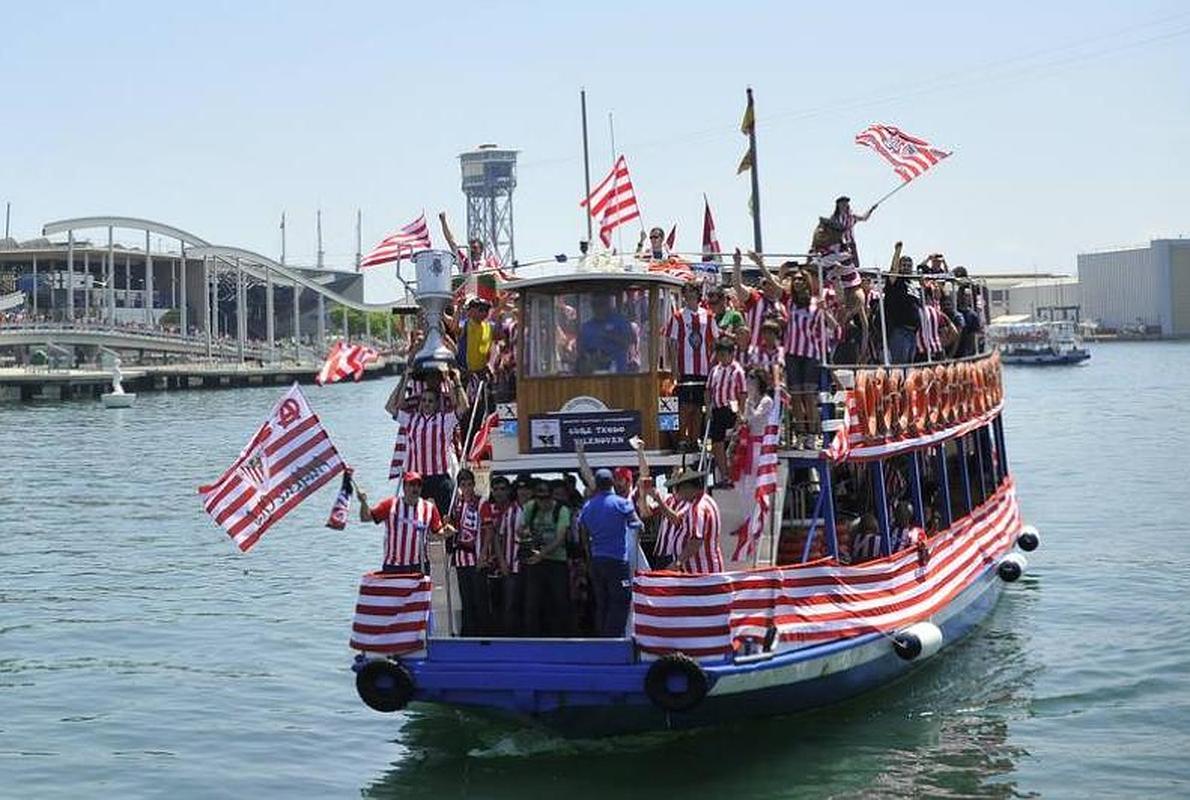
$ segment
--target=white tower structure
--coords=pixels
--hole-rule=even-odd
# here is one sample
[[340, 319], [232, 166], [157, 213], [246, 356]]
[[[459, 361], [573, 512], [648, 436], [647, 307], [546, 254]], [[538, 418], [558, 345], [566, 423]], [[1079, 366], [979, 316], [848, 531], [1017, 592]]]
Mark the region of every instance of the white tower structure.
[[498, 256], [502, 264], [511, 265], [515, 257], [512, 194], [516, 184], [516, 167], [517, 151], [500, 149], [495, 144], [482, 144], [475, 150], [461, 154], [462, 189], [467, 198], [467, 240], [479, 238], [488, 250]]

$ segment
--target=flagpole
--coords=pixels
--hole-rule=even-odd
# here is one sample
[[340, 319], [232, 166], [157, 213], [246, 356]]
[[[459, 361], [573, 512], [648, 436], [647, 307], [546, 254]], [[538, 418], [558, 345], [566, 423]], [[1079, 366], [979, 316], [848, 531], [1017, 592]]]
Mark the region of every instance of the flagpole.
[[283, 210], [281, 217], [281, 222], [280, 226], [281, 234], [281, 244], [280, 263], [282, 266], [286, 266], [286, 224], [285, 213]]
[[[591, 193], [590, 180], [589, 146], [585, 87], [580, 92], [583, 150], [585, 192], [584, 197], [589, 198]], [[586, 213], [587, 241], [589, 247], [593, 234], [591, 213]]]
[[749, 131], [749, 149], [751, 156], [751, 166], [752, 206], [754, 242], [754, 248], [756, 253], [763, 253], [761, 229], [761, 209], [760, 205], [756, 139], [753, 94], [750, 86], [746, 90], [748, 107], [753, 113], [753, 121]]
[[883, 202], [910, 184], [912, 181], [904, 181], [896, 187], [882, 196], [872, 204], [871, 209], [874, 209]]
[[[609, 127], [612, 157], [611, 159], [612, 163], [613, 187], [612, 196], [616, 197], [618, 186], [618, 179], [616, 167], [617, 161], [617, 154], [615, 142], [613, 113], [609, 111], [608, 116]], [[622, 225], [617, 225], [617, 249], [620, 256], [623, 257], [622, 230]]]

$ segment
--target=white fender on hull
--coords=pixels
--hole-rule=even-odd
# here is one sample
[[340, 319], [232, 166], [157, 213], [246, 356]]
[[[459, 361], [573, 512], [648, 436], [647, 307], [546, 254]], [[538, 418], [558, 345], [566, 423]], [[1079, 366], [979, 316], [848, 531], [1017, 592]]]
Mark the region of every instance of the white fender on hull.
[[1024, 525], [1017, 537], [1017, 545], [1022, 550], [1028, 552], [1034, 551], [1040, 545], [1040, 535], [1038, 529], [1032, 525]]
[[941, 648], [943, 643], [943, 632], [938, 626], [930, 622], [918, 622], [896, 632], [893, 636], [893, 647], [898, 656], [907, 661], [912, 661], [931, 656]]

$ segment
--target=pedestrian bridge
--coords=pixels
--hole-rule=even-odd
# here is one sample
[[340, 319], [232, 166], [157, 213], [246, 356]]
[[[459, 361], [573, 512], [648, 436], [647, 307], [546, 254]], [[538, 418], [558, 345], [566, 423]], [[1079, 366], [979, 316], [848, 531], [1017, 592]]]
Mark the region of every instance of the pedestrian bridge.
[[[118, 351], [141, 351], [204, 357], [208, 356], [208, 345], [205, 337], [191, 337], [145, 328], [72, 323], [41, 323], [0, 324], [0, 348], [11, 346], [96, 346]], [[211, 340], [210, 356], [239, 356], [239, 348], [236, 339]], [[259, 343], [245, 343], [244, 356], [251, 359], [267, 358], [268, 348]]]

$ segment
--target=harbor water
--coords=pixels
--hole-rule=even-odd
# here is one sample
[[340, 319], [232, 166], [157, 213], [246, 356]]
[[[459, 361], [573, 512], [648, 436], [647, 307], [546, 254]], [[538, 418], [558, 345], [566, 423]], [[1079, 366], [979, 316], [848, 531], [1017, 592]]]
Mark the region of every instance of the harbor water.
[[[225, 469], [282, 392], [277, 388], [143, 394], [131, 410], [105, 410], [94, 401], [0, 407], [0, 797], [541, 797], [822, 797], [1185, 796], [1190, 794], [1190, 531], [1186, 468], [1190, 436], [1190, 343], [1116, 343], [1097, 346], [1088, 366], [1006, 369], [1008, 454], [1024, 514], [1043, 534], [1025, 579], [1009, 587], [984, 627], [904, 681], [826, 711], [718, 729], [574, 743], [433, 708], [383, 716], [364, 707], [355, 694], [347, 640], [360, 573], [377, 565], [382, 552], [379, 530], [356, 522], [340, 533], [324, 528], [334, 489], [301, 506], [243, 556], [202, 512], [195, 488]], [[382, 407], [393, 380], [307, 389], [309, 398], [372, 498], [382, 497], [394, 430]]]

